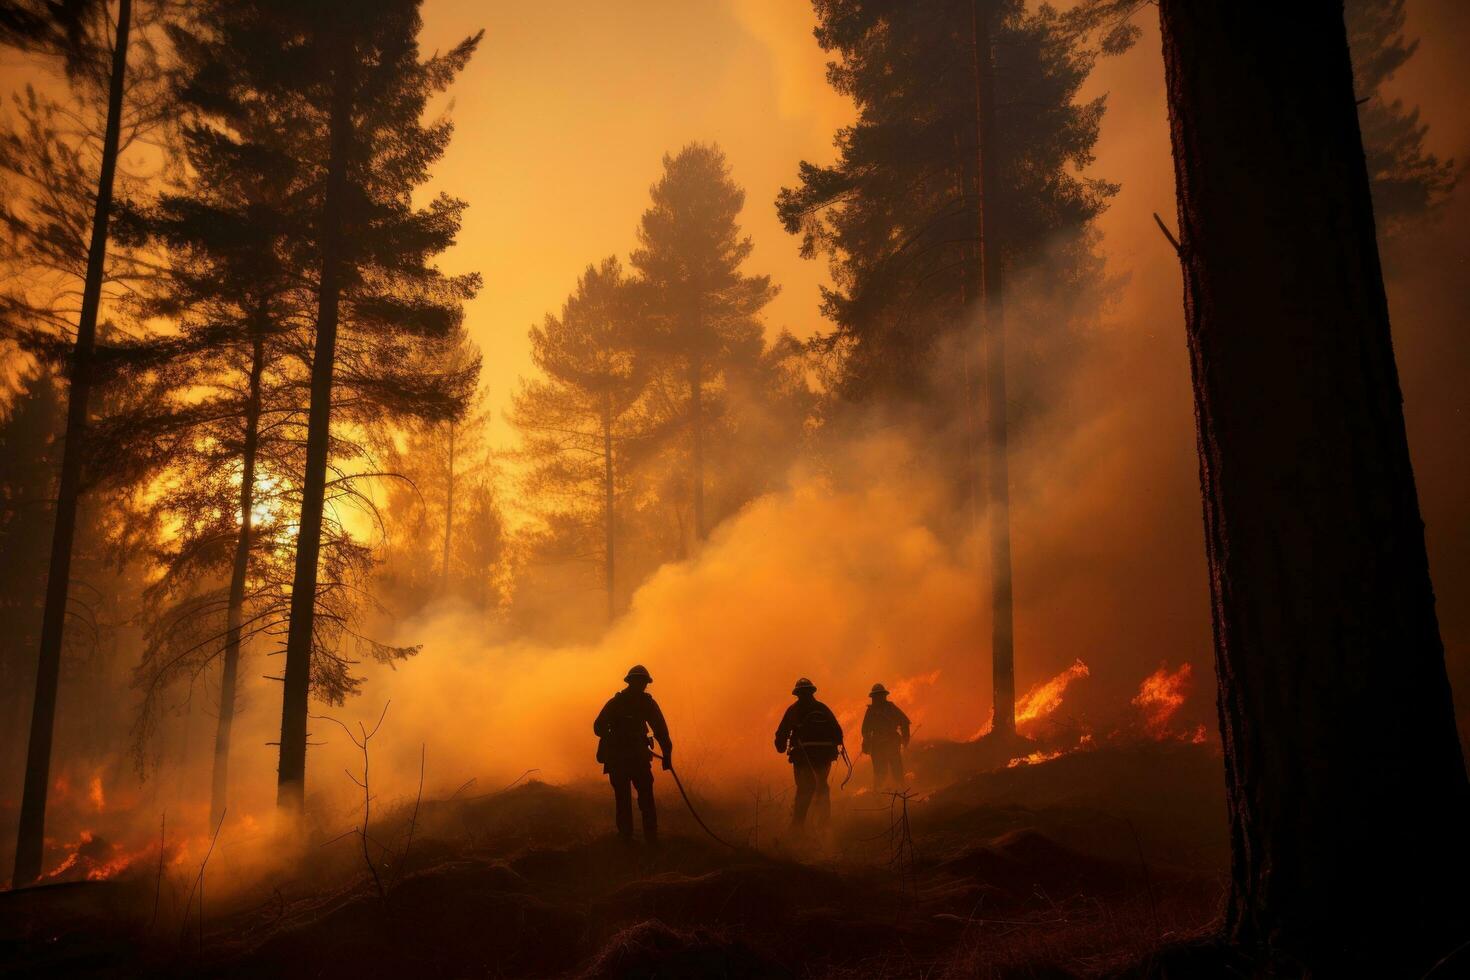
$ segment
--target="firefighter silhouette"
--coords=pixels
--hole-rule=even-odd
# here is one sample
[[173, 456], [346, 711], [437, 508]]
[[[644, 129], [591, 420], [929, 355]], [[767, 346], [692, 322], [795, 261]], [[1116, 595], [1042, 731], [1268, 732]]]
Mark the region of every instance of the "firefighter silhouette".
[[793, 768], [796, 791], [792, 814], [792, 827], [797, 828], [804, 826], [808, 810], [815, 804], [817, 826], [824, 826], [830, 818], [830, 794], [828, 779], [833, 762], [837, 759], [843, 743], [843, 730], [833, 712], [814, 697], [816, 686], [804, 676], [796, 682], [792, 692], [797, 699], [786, 711], [775, 734], [775, 751], [786, 753]]
[[870, 692], [871, 702], [865, 713], [862, 725], [862, 751], [873, 759], [874, 791], [901, 785], [904, 779], [902, 749], [908, 745], [910, 737], [910, 721], [906, 714], [888, 699], [889, 693], [882, 683], [875, 683]]
[[596, 759], [602, 763], [614, 791], [617, 831], [624, 840], [631, 841], [633, 836], [632, 791], [636, 789], [645, 843], [652, 845], [658, 842], [657, 814], [653, 791], [652, 756], [649, 732], [662, 748], [662, 766], [666, 771], [672, 766], [672, 744], [666, 723], [658, 704], [646, 690], [652, 679], [646, 668], [635, 664], [624, 677], [627, 687], [613, 696], [602, 709], [593, 724], [593, 731], [600, 739]]

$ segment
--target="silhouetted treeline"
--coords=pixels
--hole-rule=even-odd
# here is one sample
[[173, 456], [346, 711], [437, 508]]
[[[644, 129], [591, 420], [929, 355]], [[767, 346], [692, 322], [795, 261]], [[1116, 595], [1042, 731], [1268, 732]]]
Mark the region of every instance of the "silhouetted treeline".
[[692, 144], [664, 158], [664, 173], [653, 187], [627, 271], [615, 256], [587, 268], [561, 309], [531, 329], [532, 357], [540, 375], [524, 381], [509, 417], [522, 434], [523, 488], [534, 518], [523, 572], [530, 588], [551, 589], [564, 611], [555, 614], [528, 595], [519, 608], [520, 619], [576, 623], [577, 594], [593, 585], [603, 593], [605, 617], [613, 617], [637, 585], [660, 564], [692, 555], [711, 528], [759, 493], [775, 485], [800, 447], [814, 405], [803, 352], [787, 335], [767, 344], [761, 312], [776, 291], [768, 278], [743, 271], [754, 245], [737, 223], [745, 198], [718, 146]]
[[[443, 276], [431, 261], [454, 241], [463, 204], [443, 196], [418, 209], [408, 199], [448, 143], [450, 124], [421, 122], [427, 97], [450, 84], [476, 45], [473, 37], [442, 56], [418, 57], [418, 3], [124, 3], [8, 5], [0, 12], [5, 41], [63, 64], [73, 106], [28, 89], [1, 160], [14, 190], [4, 212], [8, 264], [21, 285], [4, 296], [5, 339], [37, 365], [56, 364], [70, 378], [46, 596], [15, 880], [28, 881], [38, 874], [64, 625], [75, 627], [68, 591], [72, 553], [104, 542], [77, 541], [77, 503], [86, 489], [107, 487], [119, 562], [159, 571], [143, 596], [142, 705], [136, 726], [140, 761], [172, 687], [200, 688], [218, 665], [214, 812], [226, 806], [231, 721], [241, 650], [257, 634], [286, 639], [281, 793], [286, 804], [300, 800], [307, 700], [339, 701], [354, 690], [353, 653], [391, 659], [415, 652], [374, 642], [361, 631], [375, 542], [350, 526], [354, 506], [374, 518], [373, 498], [362, 483], [382, 476], [370, 445], [375, 429], [416, 420], [449, 422], [462, 416], [478, 375], [478, 356], [459, 360], [461, 305], [477, 288], [477, 278]], [[159, 170], [137, 178], [117, 171], [119, 152], [145, 134], [162, 149]], [[15, 384], [39, 392], [43, 379]]]

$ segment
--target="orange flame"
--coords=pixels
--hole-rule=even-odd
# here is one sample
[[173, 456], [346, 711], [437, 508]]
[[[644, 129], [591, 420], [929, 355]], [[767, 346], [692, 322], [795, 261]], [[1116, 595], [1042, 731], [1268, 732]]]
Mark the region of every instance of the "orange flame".
[[90, 830], [82, 830], [76, 841], [62, 846], [65, 856], [59, 865], [46, 874], [46, 879], [51, 881], [106, 880], [126, 870], [147, 853], [147, 849], [131, 852], [108, 841]]
[[[1018, 701], [1016, 707], [1016, 722], [1018, 727], [1042, 720], [1054, 712], [1061, 704], [1065, 691], [1074, 680], [1090, 676], [1090, 668], [1079, 658], [1073, 664], [1057, 675], [1046, 681], [1032, 686]], [[993, 727], [993, 708], [991, 715], [982, 727], [971, 736], [972, 742], [989, 734]]]
[[[1143, 681], [1137, 694], [1130, 702], [1143, 712], [1145, 729], [1156, 739], [1171, 738], [1170, 721], [1184, 703], [1192, 683], [1192, 666], [1187, 662], [1171, 673], [1165, 662]], [[1194, 734], [1193, 741], [1199, 742], [1204, 740], [1204, 729], [1201, 725]]]
[[91, 780], [89, 788], [89, 798], [95, 808], [99, 813], [105, 810], [106, 806], [106, 801], [102, 781], [100, 775], [94, 775]]
[[1032, 687], [1019, 701], [1016, 708], [1016, 721], [1018, 726], [1045, 718], [1060, 707], [1066, 689], [1074, 680], [1090, 676], [1090, 669], [1078, 658], [1070, 667], [1044, 683]]

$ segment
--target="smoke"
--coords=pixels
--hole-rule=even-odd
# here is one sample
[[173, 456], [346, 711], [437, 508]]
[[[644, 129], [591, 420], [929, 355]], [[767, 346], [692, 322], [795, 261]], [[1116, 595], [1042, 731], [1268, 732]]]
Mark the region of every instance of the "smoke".
[[797, 466], [783, 490], [759, 498], [718, 528], [695, 558], [663, 567], [635, 595], [631, 610], [597, 643], [553, 648], [488, 638], [467, 610], [445, 609], [400, 625], [402, 637], [425, 645], [420, 657], [390, 673], [374, 671], [367, 689], [393, 697], [394, 731], [424, 734], [437, 770], [456, 781], [488, 773], [511, 776], [532, 767], [558, 781], [596, 774], [591, 720], [634, 662], [646, 665], [655, 679], [652, 689], [670, 723], [682, 771], [707, 770], [722, 777], [759, 775], [783, 763], [770, 742], [796, 677], [809, 676], [849, 730], [856, 728], [872, 682], [883, 681], [904, 701], [923, 734], [952, 737], [970, 733], [988, 701], [988, 663], [975, 639], [984, 635], [986, 595], [976, 571], [930, 529], [943, 495], [903, 439], [881, 435], [854, 447], [839, 467], [890, 475], [881, 481], [854, 485], [843, 475]]

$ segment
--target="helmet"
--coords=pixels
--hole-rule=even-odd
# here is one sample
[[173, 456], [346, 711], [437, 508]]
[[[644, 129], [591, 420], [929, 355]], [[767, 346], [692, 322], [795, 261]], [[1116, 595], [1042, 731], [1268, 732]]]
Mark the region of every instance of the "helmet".
[[646, 683], [652, 683], [652, 679], [650, 673], [641, 663], [630, 668], [624, 679], [625, 682], [630, 682], [636, 679], [644, 681]]
[[797, 680], [791, 694], [795, 695], [805, 691], [815, 692], [816, 688], [815, 684], [807, 678], [803, 677]]
[[882, 683], [875, 683], [870, 692], [870, 696], [884, 695], [885, 696], [890, 693], [884, 686]]

